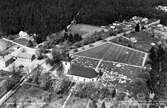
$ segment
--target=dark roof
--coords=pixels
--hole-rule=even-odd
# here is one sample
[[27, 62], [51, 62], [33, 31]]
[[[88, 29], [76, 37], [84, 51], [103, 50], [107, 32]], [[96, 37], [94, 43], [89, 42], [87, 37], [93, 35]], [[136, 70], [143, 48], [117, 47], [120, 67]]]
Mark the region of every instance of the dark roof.
[[13, 63], [15, 60], [15, 58], [13, 57], [9, 59], [5, 62], [6, 67]]
[[17, 38], [19, 39], [15, 39], [14, 42], [27, 46], [28, 44], [28, 40], [24, 38]]
[[82, 77], [89, 78], [94, 78], [98, 76], [98, 74], [94, 69], [87, 67], [82, 66], [77, 64], [72, 64], [71, 67], [70, 72], [69, 70], [68, 74]]

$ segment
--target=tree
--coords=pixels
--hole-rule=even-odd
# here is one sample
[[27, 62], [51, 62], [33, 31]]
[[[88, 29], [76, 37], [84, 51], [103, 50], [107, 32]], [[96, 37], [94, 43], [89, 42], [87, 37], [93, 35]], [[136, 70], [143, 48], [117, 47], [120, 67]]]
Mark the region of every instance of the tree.
[[17, 81], [12, 79], [13, 78], [10, 78], [6, 80], [4, 86], [5, 84], [5, 90], [8, 91], [12, 89], [17, 83]]
[[39, 77], [39, 83], [40, 87], [41, 87], [45, 90], [51, 90], [52, 86], [51, 85], [51, 78], [52, 80], [51, 75], [48, 71], [47, 73], [42, 73]]
[[103, 75], [102, 69], [101, 71], [100, 69], [98, 75], [97, 79], [101, 78]]
[[88, 104], [88, 108], [97, 108], [96, 102], [94, 100], [90, 100], [89, 98]]
[[34, 45], [32, 41], [30, 40], [29, 39], [27, 47], [28, 46], [29, 47], [33, 47]]
[[140, 27], [139, 23], [137, 23], [135, 29], [136, 32], [139, 32], [140, 31]]
[[155, 50], [155, 46], [154, 48], [150, 50], [150, 58], [152, 63], [151, 64], [152, 70], [148, 73], [150, 73], [150, 78], [147, 82], [149, 88], [151, 92], [151, 93], [155, 93], [155, 96], [153, 100], [156, 101], [154, 100], [159, 100], [161, 98], [166, 98], [165, 95], [164, 95], [167, 88], [166, 84], [167, 82], [166, 77], [167, 79], [167, 59], [166, 57], [167, 51], [160, 46], [157, 46], [156, 49], [156, 51], [152, 51]]
[[34, 71], [33, 74], [32, 82], [36, 84], [39, 84], [39, 77], [43, 70], [41, 66], [39, 65], [32, 71]]
[[77, 22], [82, 23], [97, 25], [105, 25], [113, 23], [115, 21], [121, 21], [126, 20], [134, 16], [139, 16], [151, 18], [156, 18], [161, 19], [161, 23], [163, 24], [167, 24], [167, 13], [155, 9], [155, 7], [159, 5], [164, 5], [164, 7], [167, 3], [167, 1], [165, 0], [129, 0], [125, 2], [124, 0], [102, 0], [104, 1], [98, 0], [77, 0], [79, 1], [73, 0], [65, 0], [61, 1], [55, 0], [35, 0], [37, 1], [31, 0], [27, 1], [15, 0], [15, 2], [11, 1], [13, 0], [10, 0], [6, 1], [0, 1], [0, 16], [1, 16], [0, 20], [1, 28], [0, 26], [1, 31], [5, 34], [17, 34], [20, 30], [27, 31], [30, 33], [35, 33], [38, 35], [35, 40], [39, 43], [40, 43], [46, 39], [46, 36], [51, 34], [52, 33], [58, 32], [62, 30], [62, 29], [66, 29], [67, 27], [73, 19], [77, 19]]
[[47, 63], [48, 63], [52, 66], [54, 66], [56, 64], [60, 63], [63, 59], [63, 57], [61, 53], [60, 53], [58, 48], [56, 46], [54, 49], [53, 47], [52, 54], [51, 52], [52, 56], [51, 54], [52, 58], [48, 58]]
[[101, 108], [106, 108], [105, 103], [104, 101], [101, 106]]

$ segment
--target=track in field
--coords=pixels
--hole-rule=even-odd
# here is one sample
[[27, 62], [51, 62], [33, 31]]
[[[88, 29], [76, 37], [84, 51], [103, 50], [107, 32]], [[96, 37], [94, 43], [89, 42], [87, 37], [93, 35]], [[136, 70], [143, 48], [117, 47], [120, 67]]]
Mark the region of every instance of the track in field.
[[123, 63], [132, 65], [141, 66], [143, 65], [143, 61], [146, 54], [145, 52], [141, 52], [141, 51], [126, 47], [122, 46], [118, 44], [107, 42], [109, 43], [103, 44], [94, 48], [89, 49], [87, 50], [81, 51], [77, 53], [73, 54], [75, 55], [85, 57], [83, 56], [96, 59], [103, 59], [105, 61], [111, 61]]

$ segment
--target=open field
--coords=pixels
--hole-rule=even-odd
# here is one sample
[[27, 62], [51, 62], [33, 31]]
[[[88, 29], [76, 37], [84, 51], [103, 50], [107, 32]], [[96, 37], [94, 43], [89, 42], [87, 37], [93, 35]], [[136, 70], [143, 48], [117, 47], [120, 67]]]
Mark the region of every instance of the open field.
[[91, 32], [100, 31], [104, 29], [105, 28], [103, 28], [96, 26], [84, 24], [75, 24], [77, 25], [72, 25], [70, 29], [70, 30], [74, 31], [78, 32], [76, 31], [80, 32], [87, 33]]
[[142, 66], [143, 61], [145, 54], [146, 53], [136, 50], [132, 49], [127, 47], [121, 46], [117, 44], [111, 43], [107, 43], [100, 45], [96, 47], [94, 47], [90, 49], [82, 51], [81, 50], [80, 52], [73, 54], [79, 56], [92, 58], [97, 59], [103, 59], [105, 61], [111, 61], [123, 63], [132, 65], [141, 66]]
[[77, 33], [83, 37], [81, 38], [87, 38], [84, 36], [88, 36], [84, 34], [90, 33], [99, 32], [105, 29], [98, 26], [89, 25], [85, 24], [75, 24], [77, 25], [72, 25], [70, 29], [70, 33]]

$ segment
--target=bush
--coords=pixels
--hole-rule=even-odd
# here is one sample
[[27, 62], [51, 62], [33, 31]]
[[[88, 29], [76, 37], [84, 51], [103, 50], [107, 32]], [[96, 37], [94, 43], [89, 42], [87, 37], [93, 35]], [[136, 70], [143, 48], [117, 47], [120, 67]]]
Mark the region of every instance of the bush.
[[89, 47], [93, 47], [95, 45], [91, 44], [90, 43]]
[[78, 49], [74, 49], [74, 52], [78, 52]]
[[78, 47], [82, 47], [83, 46], [83, 42], [81, 41], [77, 42], [72, 45], [75, 46], [78, 48]]
[[101, 41], [106, 42], [108, 41], [104, 39]]

